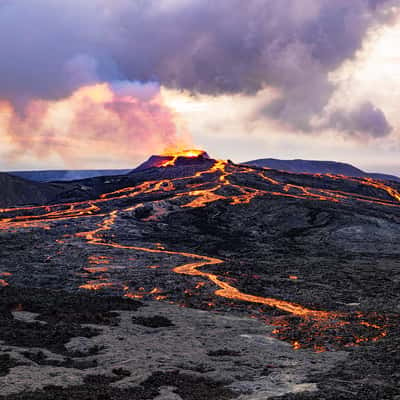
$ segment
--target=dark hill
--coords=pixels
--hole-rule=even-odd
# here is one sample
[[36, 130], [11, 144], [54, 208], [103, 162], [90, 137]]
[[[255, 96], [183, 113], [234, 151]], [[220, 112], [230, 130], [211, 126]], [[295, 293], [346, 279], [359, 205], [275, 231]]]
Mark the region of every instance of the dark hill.
[[274, 169], [297, 173], [312, 173], [314, 174], [318, 173], [325, 174], [329, 173], [338, 175], [342, 175], [356, 177], [369, 177], [377, 179], [400, 181], [400, 177], [384, 174], [366, 172], [350, 164], [332, 161], [320, 161], [296, 159], [294, 160], [284, 160], [269, 158], [261, 159], [245, 162], [244, 164], [254, 166]]
[[19, 177], [4, 173], [0, 173], [0, 185], [1, 189], [0, 194], [0, 207], [4, 207], [28, 204], [44, 204], [52, 201], [56, 199], [60, 192], [62, 192], [64, 188], [58, 185], [32, 182]]

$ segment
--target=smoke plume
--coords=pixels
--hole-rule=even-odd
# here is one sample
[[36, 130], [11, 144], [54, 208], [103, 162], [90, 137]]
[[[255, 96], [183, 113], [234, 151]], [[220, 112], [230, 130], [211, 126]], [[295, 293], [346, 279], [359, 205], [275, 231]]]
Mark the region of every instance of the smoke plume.
[[169, 148], [186, 147], [190, 142], [190, 138], [180, 124], [178, 117], [164, 105], [156, 85], [141, 85], [137, 83], [117, 82], [113, 84], [96, 84], [79, 88], [68, 97], [56, 100], [32, 100], [25, 107], [22, 115], [14, 110], [11, 104], [3, 102], [0, 106], [0, 123], [14, 143], [13, 157], [17, 157], [27, 152], [38, 157], [61, 156], [67, 165], [72, 165], [79, 161], [81, 165], [85, 160], [79, 160], [80, 155], [84, 155], [86, 162], [91, 160], [95, 163], [102, 160], [104, 164], [110, 156], [126, 161], [126, 166], [144, 154], [153, 152], [160, 153]]

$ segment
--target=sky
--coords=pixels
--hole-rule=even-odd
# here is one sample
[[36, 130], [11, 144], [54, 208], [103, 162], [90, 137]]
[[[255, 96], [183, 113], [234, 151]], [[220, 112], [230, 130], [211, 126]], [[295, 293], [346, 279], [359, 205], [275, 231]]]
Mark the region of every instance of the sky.
[[90, 0], [0, 0], [0, 170], [84, 168], [132, 168], [150, 155], [188, 148], [203, 148], [213, 157], [240, 162], [260, 158], [333, 160], [351, 163], [366, 170], [400, 174], [400, 115], [397, 109], [400, 99], [400, 0], [213, 0]]

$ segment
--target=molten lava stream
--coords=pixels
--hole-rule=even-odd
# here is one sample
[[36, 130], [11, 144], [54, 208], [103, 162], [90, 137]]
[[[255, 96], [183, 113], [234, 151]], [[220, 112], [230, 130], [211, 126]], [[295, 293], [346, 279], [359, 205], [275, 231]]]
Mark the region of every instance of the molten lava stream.
[[90, 244], [129, 250], [142, 251], [152, 253], [176, 255], [199, 260], [199, 262], [184, 264], [173, 269], [176, 273], [195, 276], [199, 276], [207, 278], [219, 287], [215, 294], [222, 297], [250, 302], [263, 304], [283, 310], [295, 315], [302, 316], [310, 316], [323, 319], [328, 318], [333, 314], [327, 312], [311, 310], [296, 304], [280, 300], [255, 296], [243, 293], [228, 283], [221, 280], [217, 275], [200, 271], [199, 268], [208, 265], [222, 264], [224, 261], [219, 259], [190, 253], [134, 246], [124, 245], [112, 242], [104, 242], [98, 233], [110, 230], [114, 224], [118, 215], [118, 211], [112, 211], [109, 215], [97, 229], [86, 232], [77, 233], [77, 237], [84, 237]]
[[[102, 232], [110, 230], [115, 222], [119, 212], [113, 210], [98, 228], [92, 231], [79, 233], [77, 236], [83, 237], [92, 245], [161, 254], [174, 255], [190, 258], [198, 261], [183, 264], [174, 268], [173, 271], [179, 274], [202, 277], [207, 279], [218, 287], [214, 295], [229, 299], [243, 301], [254, 304], [262, 304], [282, 310], [304, 321], [294, 326], [287, 324], [283, 327], [275, 329], [275, 333], [280, 339], [290, 341], [294, 348], [312, 347], [317, 351], [323, 351], [328, 348], [322, 343], [326, 340], [331, 342], [335, 341], [343, 346], [354, 345], [369, 341], [375, 341], [387, 334], [384, 325], [373, 324], [363, 320], [347, 321], [350, 314], [322, 311], [309, 309], [298, 304], [282, 300], [243, 293], [238, 289], [215, 274], [199, 270], [206, 265], [217, 265], [225, 262], [221, 259], [190, 253], [166, 250], [158, 248], [153, 248], [125, 245], [113, 242], [106, 242], [98, 235]], [[351, 333], [352, 342], [343, 338], [348, 337], [353, 325], [358, 332], [361, 326], [366, 331], [365, 336], [357, 336]], [[303, 333], [302, 337], [292, 341], [292, 332], [288, 336], [287, 331], [294, 332], [296, 329]], [[332, 330], [345, 330], [342, 336], [330, 337]], [[141, 293], [131, 293], [128, 287], [126, 297], [139, 298]], [[318, 345], [312, 344], [316, 338]], [[372, 330], [374, 334], [368, 334]], [[361, 313], [358, 318], [362, 319]]]

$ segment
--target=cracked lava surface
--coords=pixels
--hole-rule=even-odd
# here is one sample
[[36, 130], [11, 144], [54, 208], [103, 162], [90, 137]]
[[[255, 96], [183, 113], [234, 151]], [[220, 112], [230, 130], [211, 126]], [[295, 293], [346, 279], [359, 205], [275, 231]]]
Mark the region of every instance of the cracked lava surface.
[[[255, 305], [267, 306], [282, 311], [285, 315], [275, 318], [258, 313], [257, 317], [276, 327], [273, 333], [280, 339], [290, 342], [294, 349], [310, 347], [317, 351], [343, 348], [371, 341], [377, 341], [388, 334], [387, 326], [391, 323], [385, 316], [374, 313], [350, 312], [314, 309], [282, 299], [255, 295], [243, 291], [221, 273], [207, 272], [207, 267], [216, 266], [222, 272], [230, 260], [185, 251], [169, 250], [160, 242], [147, 247], [119, 242], [110, 237], [117, 228], [118, 219], [124, 214], [130, 214], [149, 206], [149, 214], [139, 219], [144, 223], [156, 224], [171, 213], [189, 209], [204, 208], [216, 202], [222, 202], [230, 207], [248, 205], [256, 199], [287, 198], [299, 201], [328, 202], [337, 204], [358, 203], [368, 206], [385, 208], [385, 213], [400, 206], [400, 194], [397, 189], [377, 180], [328, 175], [311, 175], [306, 177], [316, 181], [321, 180], [321, 185], [308, 186], [280, 180], [278, 174], [271, 170], [240, 166], [224, 161], [210, 161], [211, 166], [192, 175], [145, 181], [136, 185], [101, 194], [97, 199], [67, 203], [0, 209], [0, 230], [13, 232], [34, 229], [52, 230], [55, 223], [73, 224], [83, 220], [94, 226], [91, 230], [74, 232], [73, 240], [82, 240], [88, 245], [105, 249], [112, 248], [126, 252], [154, 254], [164, 257], [179, 257], [187, 261], [169, 266], [174, 273], [202, 279], [196, 282], [198, 291], [208, 282], [213, 285], [214, 296]], [[163, 301], [168, 299], [160, 288], [133, 290], [126, 284], [96, 275], [96, 279], [90, 279], [79, 287], [89, 290], [100, 290], [121, 286], [125, 297], [136, 298], [151, 295], [153, 299]], [[113, 268], [113, 257], [91, 255], [88, 261], [87, 276], [106, 272]], [[357, 191], [338, 190], [334, 188], [336, 182], [344, 182], [345, 186], [357, 186]], [[159, 169], [173, 170], [178, 156], [167, 161]], [[0, 286], [9, 285], [7, 272], [0, 274]], [[246, 181], [249, 176], [257, 184], [247, 185]], [[61, 245], [70, 239], [59, 238], [57, 242]], [[302, 334], [295, 336], [291, 332], [295, 329]], [[147, 268], [158, 268], [152, 265]]]

